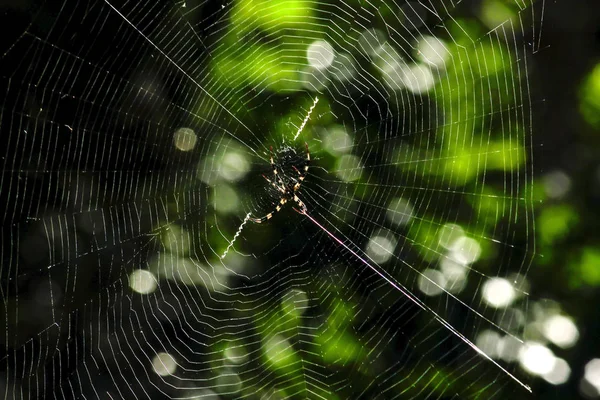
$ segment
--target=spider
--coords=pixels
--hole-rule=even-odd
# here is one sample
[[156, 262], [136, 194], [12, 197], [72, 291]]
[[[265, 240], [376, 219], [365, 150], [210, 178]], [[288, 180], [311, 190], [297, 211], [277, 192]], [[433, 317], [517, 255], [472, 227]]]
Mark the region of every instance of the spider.
[[295, 166], [291, 166], [298, 174], [298, 178], [292, 178], [288, 184], [285, 184], [278, 171], [273, 158], [273, 149], [271, 146], [271, 153], [270, 162], [273, 169], [273, 181], [263, 174], [263, 176], [267, 181], [271, 185], [281, 193], [281, 196], [274, 210], [259, 218], [250, 217], [249, 219], [254, 222], [259, 224], [271, 219], [276, 212], [280, 211], [283, 206], [290, 200], [297, 203], [301, 210], [305, 211], [306, 207], [296, 194], [305, 178], [309, 168], [310, 158], [310, 154], [308, 144], [305, 142], [306, 152], [306, 163], [302, 172]]

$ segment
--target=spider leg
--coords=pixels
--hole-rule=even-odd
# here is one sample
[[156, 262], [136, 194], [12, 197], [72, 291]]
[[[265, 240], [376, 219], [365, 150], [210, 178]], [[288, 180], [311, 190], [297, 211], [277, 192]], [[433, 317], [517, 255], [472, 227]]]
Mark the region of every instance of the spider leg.
[[306, 153], [306, 161], [307, 163], [304, 169], [305, 174], [308, 171], [310, 162], [310, 153], [309, 148], [307, 143], [305, 141]]
[[294, 201], [297, 203], [301, 210], [295, 210], [298, 211], [300, 213], [304, 213], [307, 211], [307, 207], [294, 193], [293, 200]]
[[296, 166], [292, 166], [294, 170], [298, 173], [299, 176], [293, 188], [294, 192], [300, 189], [301, 185], [305, 178], [309, 168], [310, 158], [310, 154], [308, 146], [308, 145], [305, 141], [306, 153], [306, 164], [304, 167], [304, 172], [301, 172]]
[[270, 146], [270, 162], [273, 169], [273, 173], [276, 177], [278, 173], [278, 172], [274, 162], [273, 152], [273, 148], [274, 147]]
[[252, 222], [259, 223], [259, 224], [264, 222], [272, 218], [275, 213], [280, 211], [282, 207], [282, 206], [286, 204], [288, 200], [284, 198], [281, 198], [275, 209], [264, 216], [259, 218], [251, 217], [248, 219], [252, 221]]
[[301, 177], [299, 178], [301, 182], [302, 181], [304, 180], [308, 172], [310, 163], [310, 153], [309, 148], [307, 143], [305, 141], [306, 153], [306, 164], [303, 169], [303, 172], [301, 173], [300, 174]]
[[296, 191], [299, 189], [302, 183], [305, 178], [305, 175], [304, 175], [300, 172], [296, 166], [292, 166], [294, 170], [298, 173], [299, 176], [298, 179], [293, 178], [296, 182], [297, 183], [293, 186], [293, 190]]
[[299, 176], [300, 174], [301, 179], [302, 177], [303, 179], [302, 174], [299, 170], [294, 164], [292, 167], [298, 174]]
[[280, 186], [279, 186], [265, 177], [265, 179], [280, 191], [280, 192], [285, 193], [285, 186], [282, 179], [280, 177], [278, 173], [277, 167], [275, 166], [273, 154], [273, 148], [274, 147], [270, 146], [270, 162], [273, 169], [273, 172], [275, 179], [279, 181]]
[[272, 212], [260, 218], [258, 218], [250, 217], [249, 220], [255, 223], [260, 224], [272, 218], [273, 212]]
[[270, 184], [278, 190], [283, 193], [285, 193], [285, 189], [283, 186], [279, 186], [274, 182], [270, 180], [270, 179], [263, 174], [263, 178]]

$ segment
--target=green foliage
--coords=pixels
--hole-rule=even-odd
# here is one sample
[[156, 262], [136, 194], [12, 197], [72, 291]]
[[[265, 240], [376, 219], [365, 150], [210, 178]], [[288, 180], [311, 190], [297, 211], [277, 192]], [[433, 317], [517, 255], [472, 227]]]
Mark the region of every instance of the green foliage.
[[304, 0], [242, 0], [235, 3], [235, 8], [232, 14], [230, 22], [233, 27], [242, 31], [248, 30], [258, 26], [268, 32], [277, 32], [283, 28], [292, 28], [300, 24], [305, 24], [312, 17], [313, 13], [311, 2]]
[[435, 261], [439, 258], [438, 245], [439, 231], [439, 227], [436, 223], [429, 222], [433, 219], [425, 217], [422, 220], [416, 221], [411, 225], [407, 236], [414, 244], [418, 244], [417, 249], [423, 259], [430, 262]]
[[585, 247], [578, 258], [571, 263], [571, 268], [572, 272], [571, 277], [571, 285], [575, 287], [579, 286], [583, 284], [591, 286], [600, 286], [600, 247]]
[[320, 348], [323, 361], [327, 364], [339, 364], [344, 365], [356, 360], [360, 352], [362, 346], [349, 332], [338, 332], [332, 329], [326, 329], [316, 338], [316, 342], [320, 344]]
[[582, 115], [587, 122], [595, 128], [600, 129], [600, 64], [597, 64], [587, 77], [581, 87], [580, 94], [580, 110]]
[[[307, 28], [311, 27], [314, 11], [312, 3], [302, 0], [263, 0], [259, 1], [243, 0], [236, 3], [231, 15], [227, 33], [223, 41], [228, 45], [219, 47], [213, 58], [214, 72], [221, 82], [233, 87], [247, 84], [257, 87], [267, 87], [272, 90], [296, 90], [300, 88], [300, 73], [295, 66], [302, 64], [305, 57]], [[244, 41], [244, 46], [236, 46], [240, 41]]]
[[541, 244], [547, 246], [553, 246], [556, 242], [565, 238], [569, 233], [576, 226], [579, 221], [579, 217], [577, 212], [571, 205], [565, 204], [548, 206], [541, 210], [537, 220], [537, 226]]
[[487, 26], [496, 27], [504, 22], [513, 18], [517, 15], [518, 7], [518, 2], [511, 0], [484, 0], [481, 9], [481, 18]]
[[[448, 45], [452, 61], [447, 63], [446, 75], [435, 87], [437, 106], [442, 112], [445, 120], [437, 131], [441, 154], [431, 158], [437, 158], [441, 168], [430, 168], [453, 186], [461, 187], [477, 179], [477, 177], [489, 170], [513, 171], [521, 167], [527, 159], [522, 142], [524, 135], [521, 128], [513, 125], [510, 131], [502, 124], [497, 124], [496, 119], [508, 108], [513, 106], [516, 100], [511, 89], [504, 84], [508, 80], [519, 79], [512, 65], [512, 56], [504, 45], [496, 41], [484, 41], [473, 44], [469, 42], [471, 36], [479, 34], [477, 25], [464, 21], [457, 22], [461, 29], [455, 29], [453, 33], [458, 43]], [[473, 63], [464, 60], [482, 60], [486, 59], [485, 68], [473, 69]], [[465, 79], [474, 75], [476, 79]]]

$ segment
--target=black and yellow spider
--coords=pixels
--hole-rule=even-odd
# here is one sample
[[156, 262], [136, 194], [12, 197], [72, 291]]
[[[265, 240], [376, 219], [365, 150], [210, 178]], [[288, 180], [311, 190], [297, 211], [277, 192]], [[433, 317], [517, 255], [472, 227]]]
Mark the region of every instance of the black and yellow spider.
[[298, 177], [287, 180], [287, 183], [281, 178], [273, 158], [273, 150], [271, 146], [270, 162], [273, 169], [273, 181], [263, 174], [263, 177], [282, 194], [274, 210], [260, 218], [249, 217], [250, 220], [256, 223], [262, 223], [272, 218], [275, 213], [281, 210], [282, 206], [286, 204], [288, 201], [292, 201], [296, 202], [302, 211], [306, 211], [306, 207], [296, 194], [305, 178], [309, 168], [310, 158], [310, 154], [308, 144], [305, 142], [306, 152], [306, 163], [303, 168], [302, 172], [295, 166], [291, 167], [298, 173]]

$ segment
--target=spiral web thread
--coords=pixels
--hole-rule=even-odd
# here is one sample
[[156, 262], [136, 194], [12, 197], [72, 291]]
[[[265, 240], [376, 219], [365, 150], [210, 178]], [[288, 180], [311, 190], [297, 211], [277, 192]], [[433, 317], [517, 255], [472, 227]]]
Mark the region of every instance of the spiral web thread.
[[[3, 98], [0, 120], [4, 149], [0, 195], [4, 201], [0, 274], [5, 322], [2, 390], [5, 398], [364, 398], [502, 398], [529, 388], [515, 364], [489, 356], [477, 341], [488, 330], [520, 344], [521, 325], [504, 323], [509, 312], [486, 299], [488, 284], [501, 277], [514, 292], [513, 310], [527, 309], [526, 275], [535, 251], [532, 190], [533, 116], [536, 102], [530, 92], [530, 64], [540, 48], [545, 2], [504, 1], [511, 18], [479, 21], [461, 1], [362, 2], [346, 1], [195, 2], [67, 0], [41, 3], [31, 21], [1, 49], [0, 70]], [[311, 168], [298, 194], [308, 211], [281, 210], [268, 224], [246, 224], [250, 215], [262, 215], [278, 196], [259, 175], [269, 168], [269, 146], [291, 158], [299, 135], [310, 146]]]

